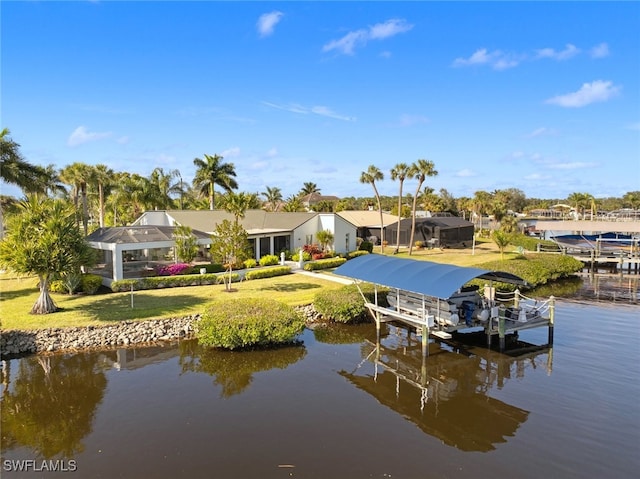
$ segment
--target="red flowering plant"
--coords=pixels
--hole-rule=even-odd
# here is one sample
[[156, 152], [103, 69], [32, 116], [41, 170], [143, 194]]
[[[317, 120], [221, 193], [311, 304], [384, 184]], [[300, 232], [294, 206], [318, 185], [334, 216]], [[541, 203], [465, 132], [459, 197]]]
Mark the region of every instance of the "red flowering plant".
[[169, 264], [171, 265], [159, 266], [157, 269], [157, 274], [160, 276], [172, 276], [176, 275], [185, 274], [187, 270], [191, 268], [191, 265], [184, 263]]

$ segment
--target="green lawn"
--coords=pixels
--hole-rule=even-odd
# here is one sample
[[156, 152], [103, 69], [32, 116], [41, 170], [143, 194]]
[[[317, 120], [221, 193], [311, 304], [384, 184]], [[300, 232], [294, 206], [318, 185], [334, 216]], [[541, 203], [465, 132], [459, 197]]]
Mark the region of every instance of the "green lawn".
[[6, 329], [33, 329], [95, 325], [103, 325], [122, 320], [138, 320], [166, 318], [198, 313], [202, 311], [205, 305], [216, 298], [229, 297], [240, 298], [266, 295], [270, 298], [283, 301], [291, 305], [311, 304], [316, 293], [324, 288], [340, 288], [340, 284], [324, 279], [294, 274], [272, 278], [248, 281], [234, 284], [235, 292], [225, 292], [223, 285], [186, 287], [139, 291], [133, 292], [133, 309], [131, 305], [131, 293], [109, 293], [90, 296], [54, 294], [51, 296], [62, 311], [47, 315], [32, 315], [28, 313], [38, 297], [37, 281], [34, 277], [17, 279], [12, 274], [0, 274], [0, 308], [1, 328]]

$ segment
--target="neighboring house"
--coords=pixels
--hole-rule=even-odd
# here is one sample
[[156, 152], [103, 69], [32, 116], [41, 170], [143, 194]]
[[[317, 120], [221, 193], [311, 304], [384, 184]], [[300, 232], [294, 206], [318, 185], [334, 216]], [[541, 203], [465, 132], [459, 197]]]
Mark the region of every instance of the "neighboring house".
[[[205, 260], [208, 255], [205, 248], [211, 243], [210, 237], [214, 232], [217, 224], [226, 219], [233, 222], [235, 216], [222, 210], [169, 210], [165, 211], [146, 211], [130, 227], [102, 228], [87, 238], [93, 247], [103, 251], [104, 260], [99, 264], [104, 265], [100, 274], [114, 280], [130, 277], [140, 277], [145, 270], [153, 271], [158, 262], [173, 262], [172, 249], [175, 244], [172, 235], [174, 227], [181, 225], [191, 227], [202, 246], [200, 259]], [[248, 238], [256, 259], [268, 254], [278, 255], [283, 251], [296, 251], [304, 245], [317, 243], [317, 231], [328, 230], [334, 234], [334, 243], [328, 247], [340, 254], [356, 249], [356, 227], [347, 220], [333, 213], [283, 212], [269, 212], [262, 210], [248, 210], [240, 222], [248, 234]]]
[[[446, 247], [470, 246], [473, 242], [474, 228], [474, 224], [459, 217], [451, 216], [435, 216], [433, 217], [416, 218], [416, 224], [414, 240], [423, 242], [425, 246], [431, 245], [435, 246]], [[387, 239], [389, 243], [395, 245], [397, 237], [398, 225], [400, 229], [400, 245], [408, 245], [410, 238], [412, 221], [410, 217], [391, 224], [387, 230]]]
[[[381, 239], [381, 233], [380, 214], [378, 211], [366, 210], [347, 210], [336, 213], [343, 219], [357, 227], [357, 236], [365, 240], [373, 242], [375, 244], [379, 244]], [[388, 226], [396, 222], [398, 217], [383, 212], [383, 225], [385, 229], [385, 239], [391, 243], [391, 237], [389, 239]], [[396, 242], [394, 237], [393, 242]]]
[[311, 193], [300, 198], [302, 204], [309, 212], [313, 206], [319, 204], [317, 203], [326, 202], [335, 204], [341, 199], [336, 196], [324, 195], [317, 193]]

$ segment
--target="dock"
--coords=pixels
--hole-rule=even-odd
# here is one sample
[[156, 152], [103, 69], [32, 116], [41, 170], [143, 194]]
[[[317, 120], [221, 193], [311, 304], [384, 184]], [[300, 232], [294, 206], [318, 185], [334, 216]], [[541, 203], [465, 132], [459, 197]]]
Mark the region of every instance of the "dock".
[[[428, 355], [429, 338], [448, 340], [457, 332], [482, 329], [487, 337], [487, 346], [491, 347], [492, 337], [498, 336], [500, 349], [504, 351], [506, 335], [533, 328], [548, 327], [549, 344], [553, 343], [555, 300], [553, 296], [544, 302], [525, 297], [517, 290], [508, 297], [500, 297], [493, 286], [494, 281], [524, 285], [524, 280], [510, 273], [471, 268], [407, 259], [396, 258], [372, 254], [353, 259], [337, 268], [335, 274], [351, 278], [358, 287], [364, 302], [375, 321], [378, 335], [382, 322], [398, 322], [416, 329], [416, 333], [422, 337], [423, 354]], [[359, 282], [365, 282], [374, 284], [374, 302], [367, 299], [360, 289]], [[472, 280], [477, 278], [487, 281], [481, 295], [477, 286], [465, 286]]]

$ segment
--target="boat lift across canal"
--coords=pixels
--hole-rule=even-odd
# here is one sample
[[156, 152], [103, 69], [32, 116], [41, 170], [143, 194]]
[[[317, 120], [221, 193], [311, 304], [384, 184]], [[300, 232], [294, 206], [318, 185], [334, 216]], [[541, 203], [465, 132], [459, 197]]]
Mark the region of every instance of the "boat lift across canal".
[[[498, 335], [500, 351], [505, 349], [505, 336], [522, 330], [548, 326], [548, 345], [553, 343], [555, 300], [553, 296], [544, 302], [525, 297], [517, 290], [507, 297], [496, 293], [493, 282], [527, 285], [523, 279], [510, 273], [378, 255], [370, 254], [355, 258], [338, 267], [333, 273], [353, 279], [375, 321], [378, 334], [382, 322], [397, 321], [416, 328], [417, 334], [422, 336], [422, 355], [428, 355], [428, 336], [444, 340], [451, 339], [454, 332], [483, 328], [487, 338], [487, 346], [491, 346], [491, 337]], [[374, 302], [367, 300], [360, 287], [361, 282], [372, 283], [374, 287]], [[464, 286], [475, 278], [489, 281], [484, 287], [481, 295], [477, 286]], [[383, 293], [378, 287], [385, 288], [386, 297], [381, 297]]]

